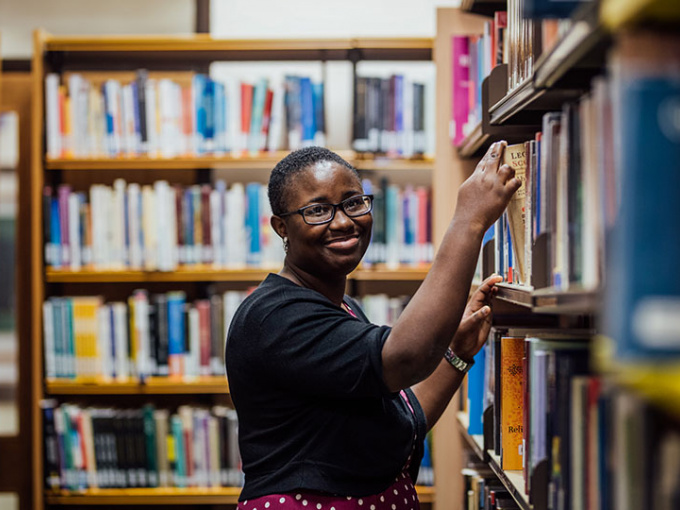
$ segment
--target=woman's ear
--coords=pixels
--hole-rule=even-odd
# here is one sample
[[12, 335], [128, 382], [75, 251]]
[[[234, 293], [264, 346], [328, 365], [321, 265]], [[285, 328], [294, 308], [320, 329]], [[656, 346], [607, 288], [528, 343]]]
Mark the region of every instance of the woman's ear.
[[282, 218], [273, 214], [270, 219], [270, 224], [279, 237], [283, 239], [287, 237], [287, 228], [285, 223]]

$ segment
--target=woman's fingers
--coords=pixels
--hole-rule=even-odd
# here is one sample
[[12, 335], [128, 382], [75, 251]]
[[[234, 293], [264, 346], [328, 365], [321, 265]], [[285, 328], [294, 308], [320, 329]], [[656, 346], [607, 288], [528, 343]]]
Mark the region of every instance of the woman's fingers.
[[477, 169], [482, 172], [497, 171], [505, 148], [508, 144], [504, 141], [500, 141], [492, 144], [489, 148], [484, 156], [478, 164]]

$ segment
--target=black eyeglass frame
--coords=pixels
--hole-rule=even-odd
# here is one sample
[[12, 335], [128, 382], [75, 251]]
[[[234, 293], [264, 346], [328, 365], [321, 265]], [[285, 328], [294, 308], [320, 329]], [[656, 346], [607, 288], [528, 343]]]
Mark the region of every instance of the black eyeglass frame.
[[[371, 194], [363, 194], [361, 195], [354, 195], [336, 204], [328, 203], [317, 203], [306, 206], [294, 211], [284, 213], [277, 215], [280, 217], [284, 217], [295, 214], [300, 214], [306, 224], [311, 225], [320, 225], [332, 222], [335, 216], [337, 208], [341, 207], [345, 215], [351, 218], [360, 217], [371, 213], [373, 206], [374, 196]], [[329, 219], [316, 223], [310, 223], [304, 215], [304, 211], [313, 207], [317, 207], [321, 205], [327, 205], [333, 207], [332, 213]], [[369, 198], [370, 202], [368, 210], [359, 214], [349, 214], [345, 209], [344, 203], [357, 198], [363, 198]]]

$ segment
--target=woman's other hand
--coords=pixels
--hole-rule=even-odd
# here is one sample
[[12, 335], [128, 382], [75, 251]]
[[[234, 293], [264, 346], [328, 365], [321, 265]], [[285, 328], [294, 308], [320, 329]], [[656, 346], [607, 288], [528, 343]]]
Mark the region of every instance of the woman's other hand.
[[504, 140], [493, 144], [479, 163], [473, 173], [461, 186], [459, 190], [455, 217], [476, 225], [484, 232], [500, 217], [513, 195], [521, 185], [520, 180], [515, 178], [515, 171], [507, 165], [501, 165], [504, 151], [507, 144]]
[[495, 274], [486, 279], [473, 294], [468, 302], [459, 326], [451, 344], [452, 349], [456, 355], [465, 361], [471, 361], [487, 340], [491, 324], [491, 300], [497, 291], [495, 284], [502, 281], [502, 277]]

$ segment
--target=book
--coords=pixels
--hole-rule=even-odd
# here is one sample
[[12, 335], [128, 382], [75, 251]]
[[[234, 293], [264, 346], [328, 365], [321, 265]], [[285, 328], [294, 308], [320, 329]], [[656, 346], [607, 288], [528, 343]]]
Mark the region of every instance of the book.
[[507, 207], [507, 213], [509, 230], [512, 241], [514, 259], [519, 274], [520, 283], [527, 284], [529, 280], [527, 272], [526, 252], [525, 248], [526, 242], [525, 236], [526, 228], [525, 224], [526, 222], [525, 207], [526, 199], [526, 177], [527, 155], [525, 145], [523, 144], [508, 145], [505, 149], [503, 157], [503, 163], [511, 167], [515, 172], [515, 177], [521, 181], [521, 186], [515, 193], [511, 199]]
[[501, 420], [500, 424], [501, 436], [501, 464], [503, 470], [518, 470], [522, 469], [523, 400], [522, 383], [522, 377], [523, 371], [522, 358], [524, 354], [524, 337], [514, 337], [506, 336], [501, 339], [500, 369]]

